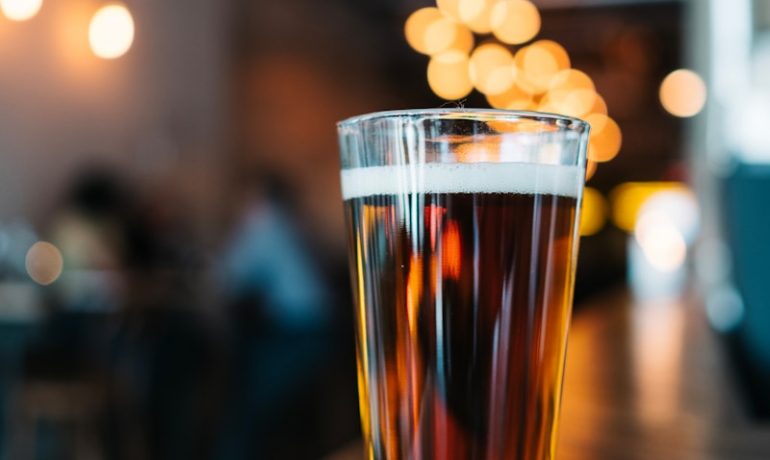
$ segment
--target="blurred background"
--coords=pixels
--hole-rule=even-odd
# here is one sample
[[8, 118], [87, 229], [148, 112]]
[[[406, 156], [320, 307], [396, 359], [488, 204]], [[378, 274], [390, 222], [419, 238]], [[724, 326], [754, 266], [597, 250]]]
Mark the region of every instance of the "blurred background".
[[[411, 17], [419, 9], [437, 6], [429, 0], [283, 0], [279, 2], [236, 0], [127, 0], [122, 4], [95, 0], [0, 0], [0, 458], [9, 459], [310, 459], [325, 458], [352, 444], [350, 458], [360, 456], [353, 332], [334, 122], [355, 114], [387, 109], [449, 106], [522, 108], [560, 111], [597, 121], [584, 214], [562, 433], [564, 458], [770, 458], [770, 213], [770, 2], [765, 0], [533, 0], [535, 11], [509, 19], [532, 32], [514, 37], [474, 20], [496, 8], [491, 0], [440, 2], [441, 9]], [[557, 88], [527, 89], [521, 74], [539, 82], [573, 67], [589, 78]], [[614, 455], [610, 440], [596, 437], [621, 426], [614, 443], [648, 445], [636, 454]], [[518, 66], [520, 79], [491, 84], [486, 78], [499, 66]], [[533, 61], [536, 39], [557, 43], [545, 61]], [[495, 59], [473, 54], [484, 47], [503, 51]], [[673, 451], [648, 450], [661, 438]], [[591, 101], [581, 109], [580, 89]]]

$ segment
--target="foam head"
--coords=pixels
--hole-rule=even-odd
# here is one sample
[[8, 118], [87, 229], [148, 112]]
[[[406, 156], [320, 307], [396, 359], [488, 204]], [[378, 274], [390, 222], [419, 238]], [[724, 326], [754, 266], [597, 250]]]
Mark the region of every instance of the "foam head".
[[342, 195], [345, 200], [369, 196], [398, 195], [421, 193], [441, 194], [454, 193], [496, 193], [541, 194], [557, 195], [576, 198], [584, 181], [584, 173], [581, 167], [546, 164], [517, 163], [428, 163], [418, 164], [356, 168], [341, 170]]

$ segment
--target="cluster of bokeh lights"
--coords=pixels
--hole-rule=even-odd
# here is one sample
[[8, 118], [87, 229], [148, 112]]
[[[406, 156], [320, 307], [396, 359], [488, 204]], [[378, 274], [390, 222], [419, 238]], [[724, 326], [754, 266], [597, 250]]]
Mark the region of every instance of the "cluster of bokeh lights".
[[[95, 56], [104, 59], [115, 59], [124, 55], [132, 46], [135, 34], [133, 17], [128, 8], [122, 3], [115, 2], [106, 4], [98, 9], [94, 14], [90, 22], [88, 32], [89, 45]], [[37, 15], [43, 6], [43, 0], [0, 0], [0, 10], [7, 19], [18, 22], [28, 21]]]
[[[534, 41], [541, 29], [541, 15], [535, 4], [528, 0], [437, 0], [436, 6], [422, 8], [409, 15], [405, 25], [406, 40], [413, 49], [428, 56], [427, 81], [432, 91], [443, 100], [457, 100], [468, 96], [474, 89], [483, 94], [492, 108], [549, 112], [585, 119], [591, 126], [586, 180], [590, 180], [597, 168], [597, 163], [608, 162], [618, 154], [622, 145], [622, 134], [619, 126], [608, 114], [607, 104], [588, 75], [572, 67], [568, 52], [557, 42], [543, 39]], [[702, 110], [706, 101], [706, 86], [694, 71], [679, 69], [668, 75], [661, 84], [660, 101], [666, 112], [678, 117], [692, 117]]]
[[585, 119], [592, 127], [588, 156], [589, 160], [587, 179], [596, 171], [596, 163], [611, 161], [619, 152], [623, 140], [617, 123], [608, 116], [607, 106], [591, 78], [582, 71], [572, 68], [568, 52], [557, 42], [550, 40], [533, 41], [541, 29], [541, 17], [538, 8], [528, 0], [437, 0], [437, 7], [425, 7], [414, 12], [405, 23], [406, 40], [413, 49], [428, 56], [427, 81], [432, 91], [438, 96], [447, 100], [463, 99], [475, 89], [484, 95], [492, 108], [515, 110], [530, 110], [554, 113]]

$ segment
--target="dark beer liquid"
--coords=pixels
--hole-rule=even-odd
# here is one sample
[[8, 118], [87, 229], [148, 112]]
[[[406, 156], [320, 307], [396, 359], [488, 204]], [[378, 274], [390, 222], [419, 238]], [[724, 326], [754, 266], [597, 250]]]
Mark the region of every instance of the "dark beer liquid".
[[357, 359], [361, 418], [368, 459], [542, 460], [553, 459], [574, 272], [573, 268], [575, 197], [535, 193], [409, 193], [401, 195], [372, 195], [347, 199], [345, 205], [351, 243], [351, 262], [357, 320]]

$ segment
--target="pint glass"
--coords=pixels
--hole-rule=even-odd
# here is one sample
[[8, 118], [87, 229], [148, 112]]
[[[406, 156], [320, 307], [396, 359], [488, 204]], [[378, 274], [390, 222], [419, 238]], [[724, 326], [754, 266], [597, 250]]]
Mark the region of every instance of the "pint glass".
[[341, 149], [341, 180], [348, 234], [356, 323], [356, 353], [361, 422], [367, 459], [466, 460], [541, 460], [554, 458], [568, 326], [570, 318], [578, 240], [578, 219], [584, 180], [588, 125], [581, 120], [545, 114], [486, 110], [426, 110], [376, 113], [348, 119], [338, 124]]

